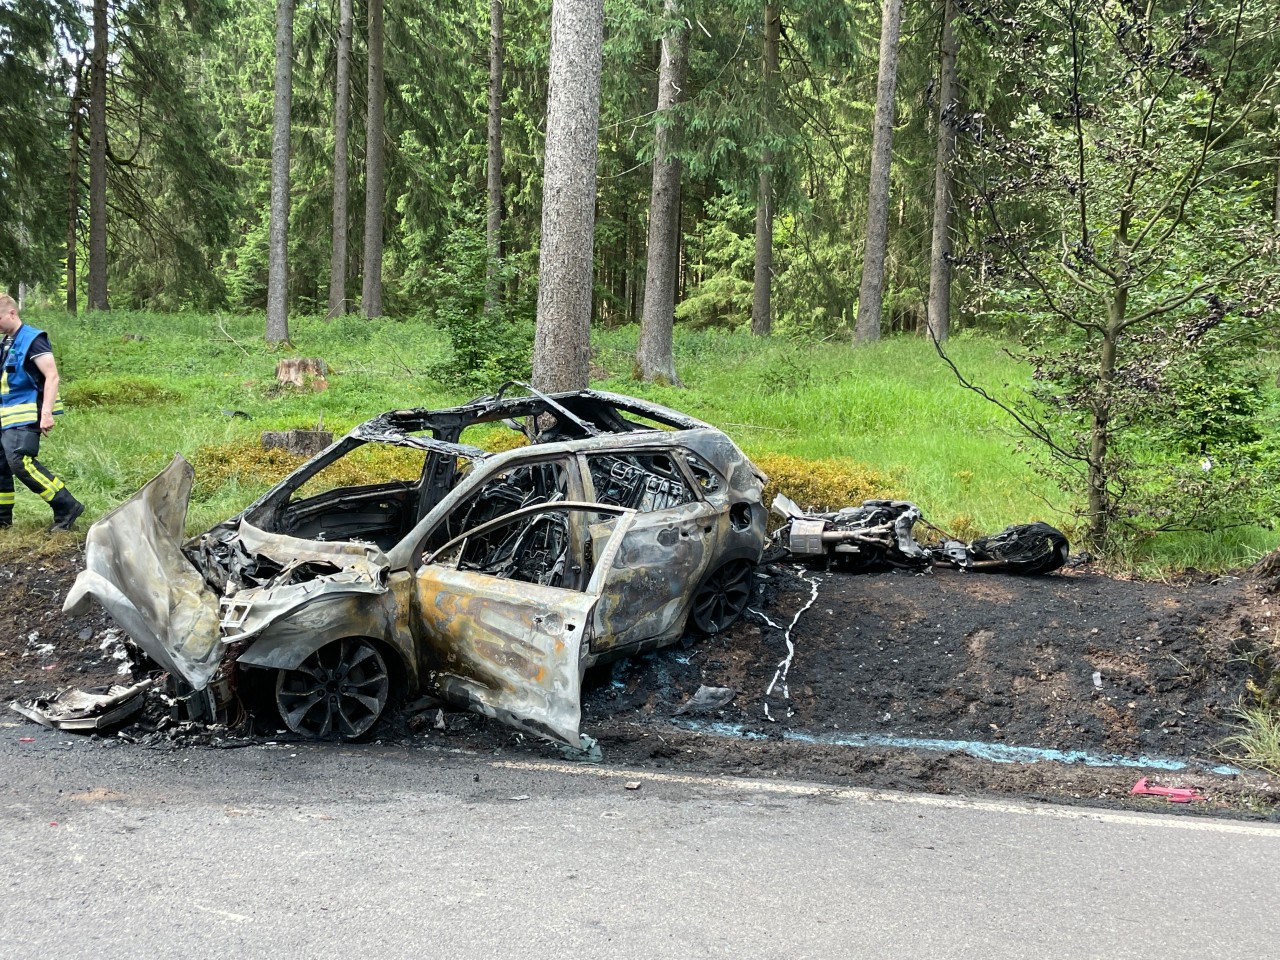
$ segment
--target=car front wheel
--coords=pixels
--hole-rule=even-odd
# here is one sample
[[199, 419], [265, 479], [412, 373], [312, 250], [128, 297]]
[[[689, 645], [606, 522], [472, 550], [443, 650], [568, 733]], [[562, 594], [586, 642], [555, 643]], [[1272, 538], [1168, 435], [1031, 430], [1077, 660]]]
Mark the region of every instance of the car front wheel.
[[381, 716], [388, 700], [390, 685], [386, 662], [374, 644], [367, 639], [356, 637], [332, 641], [311, 654], [295, 669], [280, 670], [277, 677], [276, 700], [281, 715], [287, 727], [296, 734], [317, 739], [355, 739], [369, 731]]

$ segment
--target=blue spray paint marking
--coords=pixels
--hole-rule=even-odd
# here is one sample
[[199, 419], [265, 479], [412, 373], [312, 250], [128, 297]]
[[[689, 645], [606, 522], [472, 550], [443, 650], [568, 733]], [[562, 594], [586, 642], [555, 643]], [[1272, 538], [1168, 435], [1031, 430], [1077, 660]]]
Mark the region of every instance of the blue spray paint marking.
[[[813, 744], [857, 748], [881, 747], [940, 752], [961, 752], [977, 758], [999, 763], [1031, 763], [1049, 761], [1070, 764], [1080, 763], [1092, 767], [1123, 767], [1178, 771], [1194, 767], [1215, 774], [1232, 776], [1242, 772], [1237, 768], [1226, 765], [1205, 766], [1175, 759], [1144, 756], [1102, 755], [1079, 750], [1067, 751], [975, 741], [964, 741], [865, 734], [828, 734], [781, 730], [783, 740]], [[733, 724], [672, 720], [674, 725], [719, 736], [736, 737], [752, 740], [768, 740], [767, 735]]]

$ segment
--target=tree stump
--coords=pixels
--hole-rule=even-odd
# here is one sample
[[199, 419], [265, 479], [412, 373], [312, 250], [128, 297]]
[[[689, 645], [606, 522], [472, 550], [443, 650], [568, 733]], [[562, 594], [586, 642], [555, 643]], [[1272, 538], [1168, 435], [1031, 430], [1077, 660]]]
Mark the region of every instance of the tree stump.
[[300, 389], [309, 389], [316, 392], [321, 392], [327, 389], [328, 366], [324, 360], [317, 358], [287, 358], [279, 361], [276, 370], [276, 382], [282, 386], [290, 386]]
[[330, 431], [318, 430], [295, 429], [287, 431], [263, 431], [261, 439], [263, 450], [279, 448], [297, 456], [312, 457], [328, 447], [333, 441], [333, 435]]

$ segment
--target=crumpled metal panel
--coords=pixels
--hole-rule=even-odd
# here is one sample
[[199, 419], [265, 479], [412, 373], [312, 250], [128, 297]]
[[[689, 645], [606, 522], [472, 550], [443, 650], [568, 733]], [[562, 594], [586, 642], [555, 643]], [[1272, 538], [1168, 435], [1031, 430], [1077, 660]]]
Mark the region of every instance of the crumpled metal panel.
[[713, 547], [719, 538], [720, 519], [711, 505], [699, 501], [661, 512], [635, 514], [625, 535], [618, 537], [618, 549], [609, 569], [607, 583], [595, 611], [592, 652], [598, 654], [649, 638], [664, 638], [682, 633], [692, 596], [707, 569]]
[[38, 698], [25, 702], [14, 701], [10, 705], [11, 709], [47, 727], [73, 731], [101, 730], [123, 722], [141, 712], [145, 705], [143, 694], [155, 685], [156, 679], [149, 678], [132, 685], [112, 685], [97, 692], [74, 689], [63, 691], [51, 698]]
[[175, 455], [169, 466], [140, 489], [138, 493], [92, 525], [86, 539], [85, 570], [80, 573], [64, 604], [64, 612], [77, 616], [89, 612], [89, 599], [97, 600], [125, 632], [159, 664], [201, 690], [218, 669], [225, 651], [219, 633], [218, 599], [181, 551], [187, 509], [194, 476], [193, 467], [180, 455]]
[[[225, 643], [233, 643], [254, 636], [273, 623], [301, 607], [327, 597], [379, 594], [386, 591], [388, 564], [385, 556], [376, 546], [352, 542], [322, 542], [269, 533], [241, 520], [237, 536], [249, 555], [264, 557], [281, 565], [282, 572], [259, 586], [239, 591], [223, 599], [219, 608]], [[305, 564], [324, 564], [338, 567], [335, 572], [294, 583], [287, 582], [295, 570]]]
[[472, 710], [541, 736], [549, 735], [578, 747], [579, 739], [582, 654], [596, 597], [592, 594], [494, 578], [427, 564], [417, 574], [416, 581], [425, 641], [433, 651], [437, 668], [432, 680], [443, 694], [465, 704]]

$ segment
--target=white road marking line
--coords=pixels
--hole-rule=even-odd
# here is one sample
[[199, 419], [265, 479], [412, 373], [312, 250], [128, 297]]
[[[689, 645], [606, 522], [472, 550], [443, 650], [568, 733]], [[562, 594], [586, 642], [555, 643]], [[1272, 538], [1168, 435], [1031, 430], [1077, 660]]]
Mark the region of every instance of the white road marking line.
[[711, 787], [745, 793], [757, 792], [841, 800], [865, 804], [890, 803], [912, 806], [1013, 814], [1061, 819], [1160, 827], [1202, 832], [1248, 835], [1280, 839], [1280, 825], [1247, 823], [1212, 819], [1196, 819], [1138, 812], [1114, 812], [1096, 809], [1040, 804], [1026, 804], [858, 788], [834, 788], [816, 784], [788, 781], [779, 782], [623, 769], [613, 769], [548, 761], [513, 761], [493, 761], [490, 765], [496, 768], [557, 773], [606, 779], [646, 780], [657, 783]]

